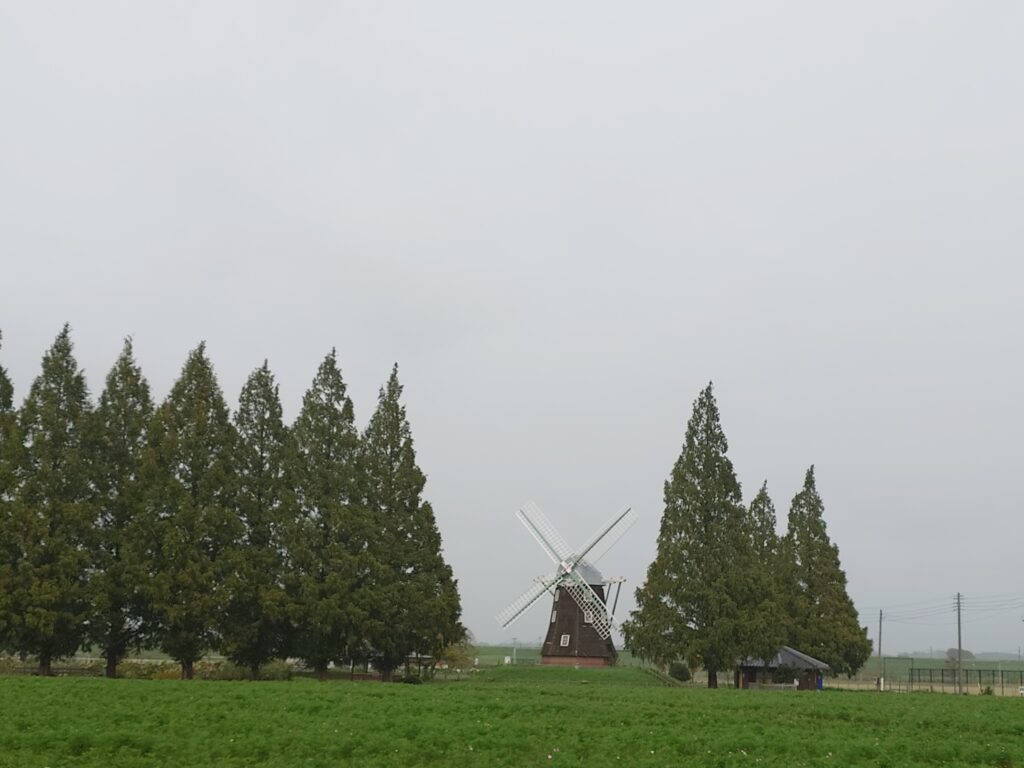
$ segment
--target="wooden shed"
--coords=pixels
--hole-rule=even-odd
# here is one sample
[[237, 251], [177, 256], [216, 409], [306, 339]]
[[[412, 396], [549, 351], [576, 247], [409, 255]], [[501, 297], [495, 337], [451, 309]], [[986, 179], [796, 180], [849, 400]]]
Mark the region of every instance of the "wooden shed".
[[[749, 688], [772, 687], [782, 684], [789, 686], [795, 681], [797, 690], [816, 690], [822, 688], [823, 674], [831, 669], [828, 664], [812, 657], [788, 646], [782, 646], [777, 654], [768, 661], [748, 658], [739, 662], [735, 672], [735, 684], [737, 688]], [[784, 674], [790, 670], [794, 676], [784, 680], [778, 679], [780, 674]]]

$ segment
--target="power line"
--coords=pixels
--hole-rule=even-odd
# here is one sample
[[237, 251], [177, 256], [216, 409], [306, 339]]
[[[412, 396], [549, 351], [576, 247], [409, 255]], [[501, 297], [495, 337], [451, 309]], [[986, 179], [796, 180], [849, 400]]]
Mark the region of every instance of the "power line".
[[957, 639], [957, 672], [958, 686], [962, 683], [960, 679], [962, 663], [962, 636], [964, 623], [975, 624], [990, 620], [1008, 612], [1024, 612], [1024, 595], [1017, 593], [1007, 593], [984, 595], [969, 598], [959, 591], [954, 597], [895, 604], [891, 609], [881, 608], [861, 609], [857, 612], [862, 621], [871, 613], [878, 609], [878, 651], [881, 658], [881, 641], [883, 630], [883, 619], [898, 625], [924, 627], [949, 627], [952, 621], [935, 621], [941, 617], [956, 613]]

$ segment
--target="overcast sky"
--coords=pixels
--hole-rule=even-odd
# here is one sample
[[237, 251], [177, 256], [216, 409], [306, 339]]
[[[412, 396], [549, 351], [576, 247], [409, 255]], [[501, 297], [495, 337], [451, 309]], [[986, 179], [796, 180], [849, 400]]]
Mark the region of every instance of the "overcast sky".
[[546, 629], [546, 603], [503, 632], [492, 618], [549, 565], [513, 513], [534, 499], [573, 544], [627, 503], [641, 519], [599, 565], [628, 579], [618, 611], [623, 619], [655, 550], [664, 481], [681, 448], [686, 421], [698, 391], [713, 379], [734, 464], [748, 500], [766, 478], [783, 527], [791, 499], [812, 462], [854, 600], [875, 637], [879, 607], [906, 613], [883, 630], [886, 652], [956, 645], [955, 592], [980, 609], [965, 615], [965, 648], [1014, 651], [1024, 643], [1022, 477], [1024, 166], [1024, 6], [1016, 2], [393, 3], [123, 2], [58, 3], [0, 0], [0, 357], [22, 399], [61, 323], [68, 321], [94, 396], [128, 333], [156, 397], [164, 398], [191, 348], [204, 338], [232, 406], [246, 375], [268, 357], [290, 421], [322, 357], [335, 345], [362, 427], [393, 362], [398, 360], [420, 464], [463, 599], [464, 620], [480, 641], [537, 640]]

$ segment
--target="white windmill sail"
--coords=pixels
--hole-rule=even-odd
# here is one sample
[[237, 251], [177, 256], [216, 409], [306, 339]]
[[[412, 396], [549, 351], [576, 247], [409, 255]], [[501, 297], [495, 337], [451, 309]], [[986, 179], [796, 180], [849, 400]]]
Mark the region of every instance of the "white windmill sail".
[[517, 512], [517, 516], [545, 552], [558, 567], [554, 574], [538, 579], [536, 584], [524, 593], [498, 615], [497, 620], [502, 627], [508, 627], [546, 592], [553, 592], [559, 587], [563, 588], [584, 613], [592, 617], [592, 626], [603, 640], [611, 636], [612, 618], [607, 603], [592, 587], [590, 582], [599, 583], [602, 578], [592, 564], [604, 554], [636, 520], [629, 507], [617, 513], [579, 550], [572, 550], [536, 504], [530, 501]]
[[582, 548], [580, 558], [595, 565], [636, 521], [637, 516], [630, 507], [626, 507], [610, 519]]
[[550, 592], [559, 579], [558, 573], [543, 579], [538, 579], [536, 583], [519, 597], [497, 616], [498, 623], [504, 628], [508, 626], [527, 610], [543, 595]]
[[519, 518], [556, 565], [560, 565], [573, 555], [572, 550], [537, 505], [531, 501], [524, 505], [516, 514]]

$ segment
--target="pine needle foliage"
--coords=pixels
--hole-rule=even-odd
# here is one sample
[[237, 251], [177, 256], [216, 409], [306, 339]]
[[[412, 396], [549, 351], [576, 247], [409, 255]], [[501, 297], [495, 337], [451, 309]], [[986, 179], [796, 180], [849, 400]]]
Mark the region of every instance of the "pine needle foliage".
[[[17, 413], [13, 405], [14, 393], [13, 385], [5, 368], [0, 364], [0, 536], [5, 529], [2, 526], [3, 515], [7, 514], [14, 499], [16, 490], [21, 476], [23, 447], [17, 419]], [[2, 342], [2, 333], [0, 333], [0, 342]], [[1, 567], [4, 560], [0, 560]]]
[[336, 351], [332, 349], [318, 368], [293, 428], [294, 450], [291, 471], [297, 504], [297, 516], [287, 530], [288, 563], [285, 583], [289, 598], [292, 629], [292, 652], [324, 679], [330, 662], [338, 663], [356, 656], [365, 645], [365, 628], [370, 600], [368, 586], [372, 569], [367, 547], [374, 534], [362, 505], [359, 487], [359, 437], [354, 422], [354, 408], [337, 363]]
[[782, 577], [783, 571], [781, 541], [777, 531], [775, 507], [769, 495], [766, 480], [749, 504], [747, 521], [753, 557], [753, 568], [748, 572], [752, 609], [747, 612], [747, 623], [748, 655], [756, 659], [772, 659], [788, 638], [790, 622], [785, 610], [785, 584]]
[[[10, 413], [13, 408], [13, 385], [5, 368], [0, 364], [0, 413]], [[0, 348], [2, 348], [2, 331], [0, 331]]]
[[140, 545], [144, 522], [139, 518], [146, 499], [141, 470], [148, 428], [154, 409], [149, 387], [134, 357], [132, 340], [127, 338], [119, 357], [109, 373], [95, 413], [90, 436], [93, 478], [96, 502], [89, 595], [91, 608], [88, 625], [88, 638], [99, 650], [106, 662], [106, 676], [115, 677], [117, 664], [130, 649], [143, 645], [143, 616], [146, 611], [143, 587], [147, 577], [145, 551]]
[[5, 577], [8, 646], [17, 652], [38, 657], [40, 674], [50, 675], [52, 660], [73, 654], [83, 642], [88, 600], [86, 587], [89, 564], [88, 555], [93, 514], [91, 483], [86, 438], [91, 409], [86, 381], [75, 360], [69, 325], [65, 325], [43, 357], [42, 368], [18, 414], [18, 431], [23, 442], [21, 475], [10, 510], [7, 549], [16, 556]]
[[18, 425], [17, 413], [13, 405], [14, 390], [6, 369], [0, 364], [0, 650], [13, 651], [13, 631], [16, 624], [15, 580], [20, 560], [20, 552], [15, 536], [15, 504], [23, 467], [23, 446]]
[[156, 617], [153, 628], [160, 648], [182, 665], [182, 678], [191, 678], [194, 663], [217, 644], [216, 622], [223, 606], [226, 558], [222, 557], [242, 532], [235, 510], [236, 487], [235, 462], [237, 436], [204, 343], [191, 352], [167, 399], [158, 408], [151, 423], [143, 472], [147, 488], [146, 516], [151, 536], [147, 548], [152, 571], [148, 596]]
[[286, 529], [295, 522], [296, 507], [294, 490], [291, 486], [288, 467], [293, 452], [291, 437], [283, 422], [279, 390], [268, 364], [265, 360], [249, 377], [243, 387], [234, 421], [238, 436], [234, 465], [237, 484], [236, 509], [242, 535], [225, 550], [226, 572], [224, 609], [218, 622], [222, 650], [229, 659], [249, 669], [253, 679], [258, 677], [262, 666], [275, 657], [287, 655], [288, 604], [283, 582], [285, 557], [284, 538]]
[[376, 532], [370, 548], [374, 566], [372, 607], [369, 625], [369, 640], [375, 664], [386, 676], [411, 654], [418, 653], [439, 658], [445, 647], [461, 638], [465, 631], [459, 622], [460, 608], [456, 583], [442, 553], [442, 542], [431, 505], [421, 497], [427, 479], [417, 464], [411, 430], [401, 398], [403, 389], [395, 365], [385, 386], [379, 392], [377, 407], [363, 436], [362, 447], [362, 473], [366, 503]]
[[702, 667], [708, 671], [708, 687], [717, 687], [717, 672], [732, 669], [742, 657], [774, 655], [785, 636], [785, 623], [780, 623], [772, 575], [774, 522], [766, 495], [758, 499], [757, 517], [751, 516], [742, 503], [741, 489], [730, 459], [711, 383], [699, 394], [686, 430], [684, 446], [664, 489], [665, 508], [659, 534], [656, 558], [649, 567], [645, 583], [636, 591], [637, 607], [623, 628], [628, 647], [637, 655], [665, 665], [681, 659], [691, 668]]
[[0, 365], [0, 650], [38, 658], [41, 674], [50, 674], [52, 662], [85, 647], [101, 652], [111, 678], [130, 649], [159, 648], [180, 664], [182, 678], [192, 678], [196, 662], [212, 649], [221, 651], [256, 678], [269, 660], [294, 655], [324, 678], [330, 664], [373, 661], [386, 677], [412, 653], [435, 657], [465, 637], [457, 585], [445, 559], [433, 507], [422, 498], [426, 477], [418, 466], [396, 366], [379, 395], [377, 409], [361, 437], [333, 349], [320, 366], [291, 429], [284, 424], [277, 385], [266, 361], [245, 382], [233, 420], [203, 343], [191, 352], [166, 399], [156, 408], [129, 337], [110, 371], [94, 411], [65, 326], [43, 358], [42, 370], [20, 410], [15, 411], [11, 379]]
[[845, 574], [840, 564], [838, 548], [830, 540], [823, 517], [824, 505], [816, 487], [814, 466], [806, 471], [803, 488], [793, 497], [788, 518], [788, 531], [784, 542], [791, 617], [790, 645], [829, 664], [833, 672], [852, 674], [862, 667], [872, 651], [866, 628], [859, 626], [857, 612], [847, 592]]

